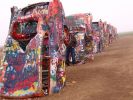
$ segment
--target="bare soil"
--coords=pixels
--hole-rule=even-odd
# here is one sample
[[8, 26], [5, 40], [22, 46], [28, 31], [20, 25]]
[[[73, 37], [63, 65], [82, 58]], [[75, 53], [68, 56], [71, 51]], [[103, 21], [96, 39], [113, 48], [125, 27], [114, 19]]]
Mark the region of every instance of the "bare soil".
[[71, 66], [66, 68], [67, 70], [67, 82], [65, 88], [59, 93], [44, 97], [31, 99], [31, 97], [29, 100], [77, 100], [133, 100], [133, 36], [132, 34], [130, 35], [124, 35], [118, 38], [118, 40], [113, 42], [112, 44], [101, 53], [100, 54], [96, 54], [95, 59], [93, 62], [87, 62], [86, 64], [75, 66]]

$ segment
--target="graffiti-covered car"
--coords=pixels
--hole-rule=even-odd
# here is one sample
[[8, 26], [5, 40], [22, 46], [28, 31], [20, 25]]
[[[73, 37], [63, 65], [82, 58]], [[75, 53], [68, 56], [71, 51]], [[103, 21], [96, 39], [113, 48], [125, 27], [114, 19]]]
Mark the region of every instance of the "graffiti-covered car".
[[58, 92], [64, 87], [65, 83], [65, 71], [64, 56], [61, 54], [62, 50], [61, 46], [58, 46], [63, 44], [62, 40], [63, 36], [64, 13], [64, 11], [61, 2], [58, 0], [54, 0], [50, 2], [42, 2], [30, 5], [24, 8], [20, 9], [16, 7], [12, 7], [11, 10], [11, 19], [10, 24], [9, 33], [7, 37], [5, 45], [4, 44], [3, 58], [1, 62], [0, 71], [0, 94], [1, 96], [12, 97], [21, 97], [34, 96], [47, 95], [53, 93]]
[[108, 29], [109, 38], [108, 42], [109, 40], [109, 44], [110, 44], [114, 41], [112, 40], [116, 40], [118, 33], [117, 35], [117, 30], [113, 25], [109, 24], [108, 23], [107, 31]]
[[103, 47], [104, 43], [104, 39], [103, 26], [103, 22], [101, 20], [97, 22], [92, 22], [92, 31], [94, 43], [94, 52], [97, 53], [102, 51], [104, 46]]
[[[79, 62], [84, 63], [85, 59], [85, 58], [89, 57], [87, 58], [94, 58], [92, 57], [93, 55], [92, 51], [93, 47], [94, 46], [90, 46], [90, 42], [91, 42], [93, 41], [86, 37], [92, 36], [91, 35], [91, 29], [92, 15], [89, 13], [82, 13], [80, 14], [75, 14], [68, 16], [66, 16], [66, 20], [65, 20], [67, 25], [69, 28], [71, 32], [71, 34], [74, 34], [77, 40], [76, 55], [77, 53], [76, 58], [76, 60]], [[91, 51], [90, 49], [91, 47]]]

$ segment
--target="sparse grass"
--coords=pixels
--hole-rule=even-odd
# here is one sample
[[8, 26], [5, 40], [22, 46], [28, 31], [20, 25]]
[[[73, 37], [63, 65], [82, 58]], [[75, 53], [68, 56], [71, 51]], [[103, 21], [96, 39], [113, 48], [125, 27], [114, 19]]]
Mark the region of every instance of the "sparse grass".
[[133, 35], [133, 31], [129, 32], [123, 32], [117, 34], [120, 36], [131, 35]]

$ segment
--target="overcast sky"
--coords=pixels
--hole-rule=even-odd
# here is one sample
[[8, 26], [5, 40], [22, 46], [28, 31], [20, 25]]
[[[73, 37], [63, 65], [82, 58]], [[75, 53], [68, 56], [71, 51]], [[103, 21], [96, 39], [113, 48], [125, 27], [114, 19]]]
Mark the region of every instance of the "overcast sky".
[[[84, 12], [88, 13], [88, 12], [92, 13], [93, 17], [93, 21], [96, 21], [100, 19], [117, 27], [118, 31], [118, 32], [133, 31], [133, 0], [59, 0], [62, 2], [65, 12], [66, 15], [68, 15], [76, 13], [84, 13]], [[2, 1], [0, 4], [0, 14], [1, 12], [0, 20], [1, 24], [0, 22], [0, 45], [3, 45], [7, 36], [9, 28], [10, 14], [11, 16], [10, 9], [13, 6], [18, 6], [18, 8], [21, 8], [33, 3], [43, 1], [47, 1], [45, 0], [2, 0]]]

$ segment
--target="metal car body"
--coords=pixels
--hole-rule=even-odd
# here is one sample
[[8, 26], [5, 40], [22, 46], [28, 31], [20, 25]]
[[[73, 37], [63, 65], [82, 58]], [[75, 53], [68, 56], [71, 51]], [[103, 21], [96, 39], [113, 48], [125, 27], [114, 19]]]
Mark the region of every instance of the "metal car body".
[[12, 7], [11, 10], [11, 18], [9, 30], [9, 33], [7, 37], [6, 42], [4, 46], [4, 50], [2, 55], [2, 59], [0, 69], [0, 95], [5, 97], [14, 98], [18, 97], [20, 98], [32, 96], [42, 96], [58, 92], [64, 87], [66, 78], [65, 71], [64, 57], [61, 52], [62, 52], [62, 46], [63, 42], [62, 41], [63, 37], [64, 13], [63, 7], [60, 1], [58, 0], [54, 0], [50, 2], [42, 2], [30, 5], [24, 8], [20, 9], [16, 7]]

